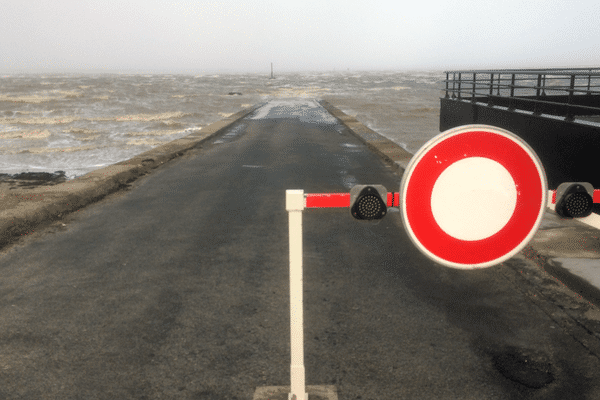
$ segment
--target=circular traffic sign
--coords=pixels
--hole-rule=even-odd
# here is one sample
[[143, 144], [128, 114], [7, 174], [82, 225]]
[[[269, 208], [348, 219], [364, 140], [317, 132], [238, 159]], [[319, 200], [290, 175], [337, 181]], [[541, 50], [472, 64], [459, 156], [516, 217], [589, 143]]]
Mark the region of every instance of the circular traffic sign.
[[513, 256], [525, 246], [537, 231], [547, 204], [547, 183], [544, 169], [538, 157], [530, 146], [515, 134], [500, 128], [484, 125], [466, 125], [447, 130], [430, 140], [413, 156], [404, 173], [400, 188], [401, 214], [404, 226], [409, 236], [418, 249], [431, 259], [446, 266], [463, 269], [483, 268], [498, 264]]

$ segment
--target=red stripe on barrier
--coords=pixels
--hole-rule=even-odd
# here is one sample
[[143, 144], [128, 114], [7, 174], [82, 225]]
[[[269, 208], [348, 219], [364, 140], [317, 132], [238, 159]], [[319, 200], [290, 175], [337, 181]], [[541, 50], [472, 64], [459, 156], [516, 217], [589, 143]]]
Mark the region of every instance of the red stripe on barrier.
[[[335, 208], [350, 207], [350, 193], [314, 193], [312, 194], [305, 194], [306, 203], [305, 208]], [[387, 207], [398, 207], [399, 203], [399, 193], [397, 192], [387, 194]]]
[[387, 194], [387, 207], [398, 207], [399, 205], [399, 192], [391, 192]]
[[323, 193], [321, 194], [305, 194], [306, 202], [306, 208], [327, 208], [346, 207], [346, 208], [350, 206], [350, 193]]

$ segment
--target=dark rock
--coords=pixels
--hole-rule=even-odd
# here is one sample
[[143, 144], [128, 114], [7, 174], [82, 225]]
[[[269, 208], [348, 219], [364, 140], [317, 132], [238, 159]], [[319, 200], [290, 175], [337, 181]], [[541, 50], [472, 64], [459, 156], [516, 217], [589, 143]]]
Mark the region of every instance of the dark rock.
[[55, 181], [65, 179], [65, 171], [56, 171], [55, 173], [41, 172], [25, 172], [17, 174], [12, 175], [12, 179], [16, 180], [39, 181]]
[[242, 93], [238, 92], [229, 92], [228, 95], [242, 95]]
[[12, 184], [11, 189], [15, 189], [20, 187], [29, 189], [37, 187], [58, 184], [67, 180], [64, 171], [55, 171], [54, 173], [42, 172], [25, 172], [12, 175], [8, 174], [0, 174], [0, 181]]

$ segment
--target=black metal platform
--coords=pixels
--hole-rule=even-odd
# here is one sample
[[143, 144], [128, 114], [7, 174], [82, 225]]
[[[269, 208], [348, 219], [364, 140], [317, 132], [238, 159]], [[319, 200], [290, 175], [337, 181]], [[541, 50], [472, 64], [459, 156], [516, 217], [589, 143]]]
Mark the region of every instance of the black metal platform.
[[578, 69], [476, 70], [446, 71], [445, 96], [441, 98], [440, 131], [467, 124], [488, 124], [506, 129], [520, 136], [536, 151], [546, 170], [549, 187], [554, 190], [560, 183], [570, 181], [587, 181], [600, 188], [600, 176], [597, 159], [600, 148], [600, 68], [576, 68]]

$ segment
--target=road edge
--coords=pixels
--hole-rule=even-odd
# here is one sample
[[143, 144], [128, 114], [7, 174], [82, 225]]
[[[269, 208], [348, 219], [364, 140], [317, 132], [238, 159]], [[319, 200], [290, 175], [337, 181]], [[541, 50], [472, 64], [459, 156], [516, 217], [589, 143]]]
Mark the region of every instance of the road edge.
[[346, 114], [332, 105], [328, 102], [324, 100], [318, 100], [318, 103], [343, 124], [355, 136], [364, 143], [370, 149], [378, 155], [401, 176], [413, 155], [394, 142], [367, 127], [353, 117]]

